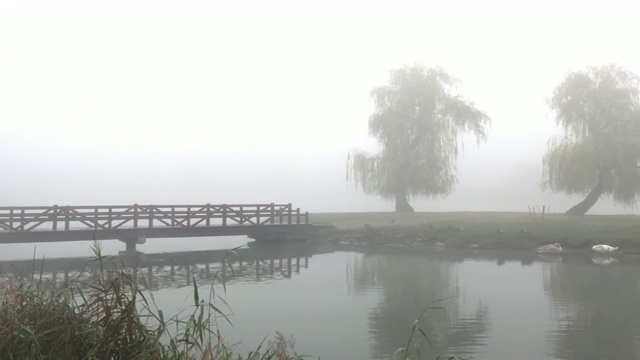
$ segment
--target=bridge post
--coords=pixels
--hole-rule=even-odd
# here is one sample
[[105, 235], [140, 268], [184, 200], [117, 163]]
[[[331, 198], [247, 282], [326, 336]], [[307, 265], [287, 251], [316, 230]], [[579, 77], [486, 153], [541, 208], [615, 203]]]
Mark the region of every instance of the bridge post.
[[126, 241], [126, 250], [124, 250], [128, 253], [131, 253], [136, 252], [136, 242], [134, 241]]
[[275, 222], [275, 205], [276, 204], [272, 203], [270, 205], [270, 224], [274, 224]]
[[138, 204], [134, 204], [133, 207], [133, 227], [136, 228], [138, 227]]
[[21, 224], [19, 229], [20, 231], [24, 231], [25, 225], [25, 210], [23, 209], [21, 209], [20, 218], [21, 216]]
[[222, 226], [227, 226], [227, 220], [228, 212], [227, 205], [225, 204], [222, 205], [223, 210], [222, 219]]
[[256, 217], [256, 225], [260, 225], [260, 216], [261, 212], [260, 205], [257, 205], [256, 208], [256, 213], [255, 211]]
[[69, 231], [70, 227], [69, 211], [70, 207], [68, 205], [64, 207], [65, 218], [64, 222], [65, 226], [65, 231]]
[[153, 205], [149, 205], [147, 208], [149, 215], [148, 226], [149, 228], [153, 228], [153, 224], [154, 212], [155, 209]]
[[57, 229], [57, 223], [58, 209], [58, 205], [54, 205], [53, 207], [52, 214], [52, 230], [56, 231]]
[[146, 237], [143, 236], [137, 237], [122, 238], [118, 240], [126, 244], [126, 252], [129, 253], [135, 253], [136, 251], [136, 245], [138, 244], [142, 244], [146, 243]]

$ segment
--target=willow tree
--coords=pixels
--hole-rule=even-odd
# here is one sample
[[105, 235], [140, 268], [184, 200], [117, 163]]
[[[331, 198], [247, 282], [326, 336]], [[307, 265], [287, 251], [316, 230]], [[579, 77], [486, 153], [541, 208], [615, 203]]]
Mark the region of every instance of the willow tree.
[[414, 211], [408, 200], [415, 196], [430, 197], [449, 194], [453, 189], [457, 181], [455, 174], [457, 158], [464, 134], [469, 132], [474, 135], [479, 143], [486, 140], [486, 128], [490, 119], [471, 103], [454, 92], [459, 81], [440, 68], [429, 68], [417, 64], [390, 71], [389, 85], [374, 88], [371, 92], [376, 109], [369, 119], [369, 133], [379, 141], [381, 152], [372, 155], [358, 150], [351, 150], [347, 162], [347, 179], [367, 193], [381, 196], [387, 199], [395, 199], [395, 211], [408, 212]]
[[544, 157], [543, 186], [559, 192], [586, 195], [585, 199], [567, 211], [566, 215], [584, 215], [598, 200], [602, 195], [611, 195], [616, 202], [628, 205], [635, 205], [640, 191], [640, 109], [639, 92], [640, 78], [631, 72], [614, 65], [609, 65], [568, 73], [549, 99], [549, 105], [556, 115], [556, 122], [563, 130], [564, 134], [550, 139], [547, 153]]

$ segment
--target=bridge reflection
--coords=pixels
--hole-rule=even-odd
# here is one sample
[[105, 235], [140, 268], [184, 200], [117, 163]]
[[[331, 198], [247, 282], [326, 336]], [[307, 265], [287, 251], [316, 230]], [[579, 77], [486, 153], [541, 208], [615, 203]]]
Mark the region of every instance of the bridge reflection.
[[71, 281], [82, 281], [90, 278], [92, 273], [101, 268], [125, 268], [131, 270], [135, 280], [144, 287], [151, 290], [192, 286], [194, 279], [198, 286], [209, 285], [213, 282], [224, 283], [275, 281], [289, 278], [309, 267], [310, 259], [313, 255], [330, 252], [309, 246], [284, 247], [272, 245], [253, 248], [231, 250], [214, 250], [131, 255], [124, 253], [118, 256], [106, 256], [100, 261], [95, 257], [8, 261], [0, 262], [0, 272], [6, 276], [18, 276], [39, 279], [60, 286]]

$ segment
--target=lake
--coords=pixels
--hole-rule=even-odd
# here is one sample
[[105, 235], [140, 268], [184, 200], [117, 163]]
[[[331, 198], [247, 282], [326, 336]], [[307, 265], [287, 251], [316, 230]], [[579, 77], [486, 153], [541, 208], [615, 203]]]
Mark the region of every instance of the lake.
[[[229, 248], [247, 243], [244, 237], [225, 238], [173, 239], [150, 239], [137, 250], [146, 253], [146, 264], [137, 270], [153, 293], [159, 308], [170, 314], [186, 309], [192, 301], [192, 281], [196, 279], [202, 295], [210, 291], [213, 275], [218, 272], [219, 279], [213, 289], [229, 303], [233, 328], [220, 321], [222, 334], [231, 342], [241, 341], [240, 347], [245, 350], [253, 349], [267, 336], [271, 337], [277, 331], [294, 337], [297, 352], [325, 359], [387, 359], [398, 348], [406, 345], [413, 324], [425, 308], [431, 305], [420, 325], [433, 344], [420, 338], [422, 358], [434, 358], [438, 355], [456, 355], [461, 358], [496, 359], [640, 359], [640, 263], [627, 257], [609, 258], [582, 253], [543, 257], [533, 252], [519, 251], [438, 251], [434, 249], [362, 248], [334, 245], [256, 246], [238, 251], [240, 259], [227, 255], [229, 267], [225, 274], [226, 293], [222, 288], [220, 262], [227, 252], [211, 250]], [[74, 243], [26, 245], [1, 245], [1, 266], [7, 272], [18, 259], [46, 258], [45, 274], [50, 278], [53, 271], [57, 280], [78, 273], [78, 267], [90, 253], [90, 242]], [[125, 246], [116, 241], [102, 243], [106, 254], [115, 254]], [[77, 257], [75, 263], [66, 257]]]

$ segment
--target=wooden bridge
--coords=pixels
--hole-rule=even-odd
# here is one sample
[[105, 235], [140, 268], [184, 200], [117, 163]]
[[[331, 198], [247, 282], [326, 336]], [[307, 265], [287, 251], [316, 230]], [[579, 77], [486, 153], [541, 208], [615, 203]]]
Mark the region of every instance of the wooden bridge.
[[107, 206], [50, 206], [0, 207], [0, 243], [44, 242], [117, 239], [127, 243], [127, 250], [135, 249], [135, 243], [143, 243], [149, 238], [245, 235], [256, 238], [309, 231], [312, 227], [309, 223], [308, 213], [301, 213], [299, 208], [294, 209], [291, 204], [272, 204], [210, 205], [147, 205]]

